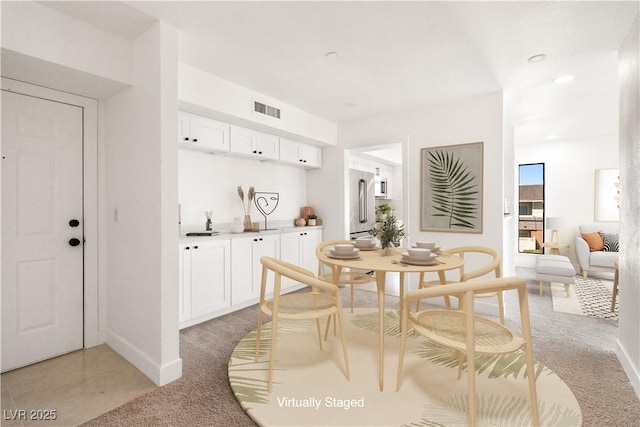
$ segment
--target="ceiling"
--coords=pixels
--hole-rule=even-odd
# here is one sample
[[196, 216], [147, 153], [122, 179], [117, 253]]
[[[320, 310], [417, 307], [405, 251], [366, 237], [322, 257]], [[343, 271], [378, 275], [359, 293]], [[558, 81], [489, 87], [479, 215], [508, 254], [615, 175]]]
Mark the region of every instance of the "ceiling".
[[[179, 58], [183, 62], [337, 123], [411, 108], [432, 106], [475, 95], [505, 90], [505, 115], [514, 124], [516, 143], [546, 141], [550, 135], [565, 140], [615, 133], [617, 129], [617, 50], [639, 9], [639, 2], [420, 2], [336, 2], [326, 1], [304, 2], [183, 1], [115, 2], [46, 2], [42, 4], [133, 41], [158, 19], [179, 28]], [[556, 86], [551, 79], [566, 74], [575, 75], [573, 82]], [[526, 59], [537, 54], [546, 54], [544, 62], [530, 63]]]

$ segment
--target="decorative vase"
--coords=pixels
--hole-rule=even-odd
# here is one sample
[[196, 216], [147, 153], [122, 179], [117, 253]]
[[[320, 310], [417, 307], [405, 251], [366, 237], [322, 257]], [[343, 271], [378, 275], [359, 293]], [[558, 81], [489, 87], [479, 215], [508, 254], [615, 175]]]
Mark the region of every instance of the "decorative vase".
[[242, 233], [244, 230], [244, 226], [242, 222], [239, 217], [236, 217], [231, 224], [231, 229], [232, 233]]
[[315, 219], [309, 219], [308, 221], [308, 225], [310, 226], [314, 226], [316, 225], [316, 221], [318, 220]]
[[305, 219], [302, 217], [296, 219], [295, 224], [297, 226], [304, 226], [306, 223]]
[[395, 251], [394, 252], [395, 246], [393, 245], [394, 244], [390, 242], [383, 246], [383, 256], [388, 256], [393, 255]]
[[245, 215], [243, 225], [244, 223], [244, 231], [253, 231], [252, 223], [250, 215]]

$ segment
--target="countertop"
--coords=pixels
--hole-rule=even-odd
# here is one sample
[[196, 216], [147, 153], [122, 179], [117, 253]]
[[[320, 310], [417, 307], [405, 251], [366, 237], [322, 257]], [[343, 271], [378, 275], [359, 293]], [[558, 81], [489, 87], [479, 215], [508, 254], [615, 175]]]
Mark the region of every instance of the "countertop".
[[219, 234], [212, 236], [191, 236], [181, 235], [179, 239], [180, 244], [211, 240], [230, 239], [250, 237], [264, 235], [278, 234], [292, 232], [297, 232], [305, 230], [322, 229], [324, 226], [286, 226], [288, 227], [283, 227], [265, 230], [261, 230], [258, 232], [251, 232], [233, 233], [227, 230], [220, 230]]

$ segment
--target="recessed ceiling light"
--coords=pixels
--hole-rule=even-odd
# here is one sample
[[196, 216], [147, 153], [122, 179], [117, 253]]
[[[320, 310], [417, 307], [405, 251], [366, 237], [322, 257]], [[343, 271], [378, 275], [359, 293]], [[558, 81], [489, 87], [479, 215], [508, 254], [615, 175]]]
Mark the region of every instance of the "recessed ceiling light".
[[562, 84], [570, 82], [574, 79], [574, 76], [572, 75], [566, 75], [564, 76], [558, 77], [552, 81], [557, 84]]
[[545, 60], [546, 56], [545, 54], [539, 54], [532, 56], [529, 59], [528, 57], [528, 62], [533, 63], [541, 62]]

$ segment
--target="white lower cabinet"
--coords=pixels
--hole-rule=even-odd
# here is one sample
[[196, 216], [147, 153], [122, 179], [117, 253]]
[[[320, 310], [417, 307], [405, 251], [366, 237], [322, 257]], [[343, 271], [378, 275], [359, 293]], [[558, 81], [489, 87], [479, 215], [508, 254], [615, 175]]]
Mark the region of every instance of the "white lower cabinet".
[[[304, 268], [316, 274], [318, 269], [318, 263], [315, 251], [322, 238], [322, 229], [303, 229], [299, 231], [285, 232], [280, 235], [281, 241], [281, 259]], [[283, 280], [282, 289], [287, 289], [298, 284], [289, 279]]]
[[215, 317], [215, 313], [231, 306], [231, 273], [230, 240], [211, 240], [196, 243], [184, 244], [179, 245], [179, 319], [181, 328]]
[[257, 302], [260, 294], [261, 268], [260, 257], [265, 256], [279, 258], [280, 254], [280, 234], [268, 234], [265, 235], [237, 238], [232, 239], [231, 246], [231, 256], [233, 260], [232, 275], [232, 286], [231, 301], [234, 306], [251, 301], [253, 303]]

